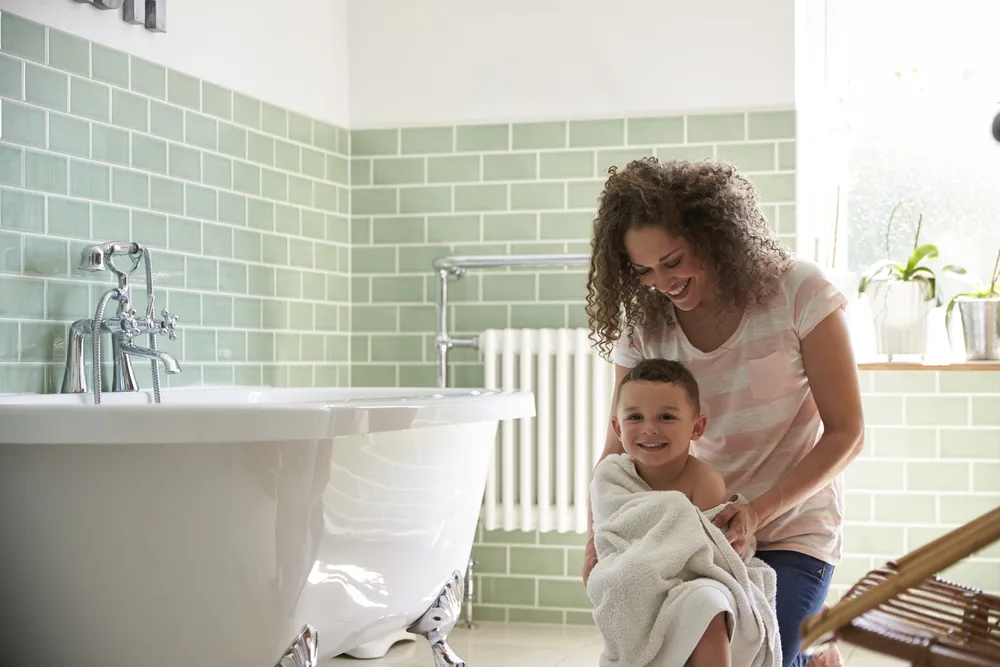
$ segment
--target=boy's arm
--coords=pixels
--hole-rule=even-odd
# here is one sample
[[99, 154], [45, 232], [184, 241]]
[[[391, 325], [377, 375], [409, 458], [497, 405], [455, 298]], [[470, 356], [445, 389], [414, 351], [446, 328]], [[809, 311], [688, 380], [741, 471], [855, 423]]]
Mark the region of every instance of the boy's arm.
[[699, 460], [699, 477], [692, 496], [692, 501], [701, 511], [706, 511], [724, 503], [727, 497], [725, 484], [721, 475], [709, 464]]

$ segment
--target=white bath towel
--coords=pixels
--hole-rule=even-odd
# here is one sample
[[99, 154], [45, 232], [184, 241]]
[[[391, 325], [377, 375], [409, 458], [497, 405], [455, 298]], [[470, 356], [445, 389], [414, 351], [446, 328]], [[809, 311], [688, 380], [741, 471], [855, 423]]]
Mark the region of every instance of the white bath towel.
[[586, 586], [594, 608], [594, 619], [606, 643], [600, 659], [600, 667], [683, 667], [712, 619], [721, 612], [727, 613], [733, 667], [780, 667], [781, 651], [775, 611], [776, 574], [767, 564], [751, 555], [745, 563], [710, 520], [728, 503], [745, 501], [740, 495], [707, 512], [701, 512], [683, 493], [652, 491], [639, 476], [629, 455], [610, 455], [597, 466], [591, 487], [595, 543], [598, 559]]

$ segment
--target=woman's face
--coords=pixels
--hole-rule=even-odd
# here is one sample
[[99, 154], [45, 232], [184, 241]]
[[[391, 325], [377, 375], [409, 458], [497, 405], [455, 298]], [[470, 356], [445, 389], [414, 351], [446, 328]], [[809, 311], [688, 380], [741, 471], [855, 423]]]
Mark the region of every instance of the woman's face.
[[625, 234], [624, 243], [634, 271], [643, 285], [656, 289], [665, 295], [679, 310], [690, 311], [713, 297], [707, 271], [689, 243], [682, 238], [673, 237], [660, 227], [649, 226], [629, 229]]

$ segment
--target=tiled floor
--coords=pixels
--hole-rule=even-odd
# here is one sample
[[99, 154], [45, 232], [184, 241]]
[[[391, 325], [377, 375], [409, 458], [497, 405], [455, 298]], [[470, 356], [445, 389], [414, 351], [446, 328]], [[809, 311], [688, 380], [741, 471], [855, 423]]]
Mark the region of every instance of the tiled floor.
[[[513, 665], [529, 665], [533, 667], [597, 667], [602, 646], [600, 637], [595, 629], [586, 627], [482, 623], [473, 631], [456, 628], [449, 637], [449, 643], [470, 667], [507, 667]], [[421, 637], [415, 641], [408, 641], [395, 645], [383, 659], [373, 660], [335, 659], [323, 667], [433, 667], [433, 660], [426, 642]], [[843, 646], [841, 652], [845, 659], [845, 667], [895, 667], [907, 664]]]

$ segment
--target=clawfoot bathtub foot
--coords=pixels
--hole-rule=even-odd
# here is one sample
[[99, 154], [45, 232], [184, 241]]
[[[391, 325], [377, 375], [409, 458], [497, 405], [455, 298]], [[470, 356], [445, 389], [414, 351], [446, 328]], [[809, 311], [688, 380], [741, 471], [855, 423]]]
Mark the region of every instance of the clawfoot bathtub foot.
[[447, 635], [454, 627], [459, 620], [462, 597], [462, 577], [457, 570], [445, 585], [434, 604], [415, 622], [408, 628], [409, 632], [423, 636], [430, 644], [436, 667], [466, 667], [465, 661], [459, 657], [447, 643]]
[[282, 657], [276, 667], [318, 667], [318, 633], [312, 626], [306, 625], [298, 636]]
[[458, 656], [445, 640], [441, 640], [439, 643], [431, 645], [432, 652], [434, 657], [435, 667], [466, 667], [465, 661]]

